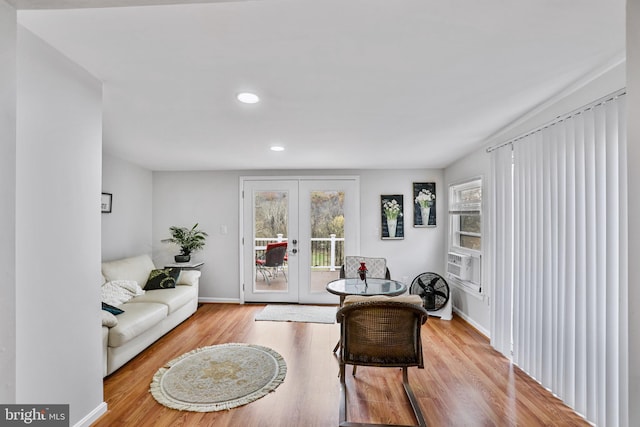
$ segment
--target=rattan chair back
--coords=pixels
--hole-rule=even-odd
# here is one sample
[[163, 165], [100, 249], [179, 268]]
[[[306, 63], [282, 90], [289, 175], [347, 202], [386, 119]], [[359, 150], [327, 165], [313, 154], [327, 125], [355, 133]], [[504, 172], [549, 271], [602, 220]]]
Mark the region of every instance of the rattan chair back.
[[341, 394], [339, 420], [339, 426], [371, 426], [376, 424], [348, 422], [347, 417], [348, 412], [345, 373], [346, 364], [352, 364], [354, 377], [358, 365], [366, 366], [403, 368], [403, 386], [414, 413], [418, 426], [427, 426], [418, 402], [409, 383], [407, 369], [409, 367], [424, 368], [421, 334], [421, 326], [427, 321], [428, 313], [421, 305], [395, 301], [367, 301], [344, 305], [337, 313], [337, 320], [341, 325], [341, 336], [339, 357]]
[[342, 345], [340, 354], [344, 363], [356, 365], [394, 367], [413, 366], [424, 367], [423, 360], [422, 343], [420, 335], [421, 325], [426, 322], [428, 314], [423, 307], [408, 303], [389, 301], [363, 302], [348, 305], [341, 308], [337, 314], [337, 320], [341, 325], [341, 333]]

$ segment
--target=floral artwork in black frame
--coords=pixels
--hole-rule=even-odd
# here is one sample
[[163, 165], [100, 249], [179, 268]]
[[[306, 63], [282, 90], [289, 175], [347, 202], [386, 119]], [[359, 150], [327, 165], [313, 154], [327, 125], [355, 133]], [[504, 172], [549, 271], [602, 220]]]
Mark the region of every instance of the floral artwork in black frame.
[[390, 239], [404, 239], [404, 216], [403, 195], [381, 195], [381, 238], [385, 240]]
[[413, 195], [414, 227], [436, 227], [436, 185], [433, 181], [426, 183], [413, 183]]

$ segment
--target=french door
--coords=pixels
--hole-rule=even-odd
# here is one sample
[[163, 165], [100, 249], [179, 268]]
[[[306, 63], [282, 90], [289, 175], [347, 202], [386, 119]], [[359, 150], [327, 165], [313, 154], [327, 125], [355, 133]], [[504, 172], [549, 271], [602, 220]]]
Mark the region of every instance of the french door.
[[[328, 282], [338, 277], [345, 253], [359, 253], [359, 181], [357, 177], [290, 177], [264, 178], [246, 177], [241, 179], [242, 208], [241, 285], [241, 300], [248, 302], [275, 302], [333, 304], [338, 302], [338, 298], [326, 291], [325, 287]], [[287, 247], [284, 262], [275, 262], [265, 252], [275, 244], [284, 242]]]

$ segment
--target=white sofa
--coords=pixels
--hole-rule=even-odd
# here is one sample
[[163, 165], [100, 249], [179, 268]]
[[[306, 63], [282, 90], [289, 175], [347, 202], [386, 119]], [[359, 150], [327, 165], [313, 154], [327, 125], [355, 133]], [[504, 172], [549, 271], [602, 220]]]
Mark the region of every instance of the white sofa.
[[[103, 345], [104, 363], [103, 376], [108, 376], [162, 336], [192, 315], [197, 309], [200, 272], [195, 270], [181, 270], [175, 288], [148, 290], [117, 307], [125, 311], [115, 316], [118, 324], [113, 325], [113, 315], [106, 322], [103, 312]], [[140, 287], [144, 288], [150, 273], [156, 268], [148, 254], [102, 263], [103, 286], [108, 282], [121, 280], [136, 281]]]

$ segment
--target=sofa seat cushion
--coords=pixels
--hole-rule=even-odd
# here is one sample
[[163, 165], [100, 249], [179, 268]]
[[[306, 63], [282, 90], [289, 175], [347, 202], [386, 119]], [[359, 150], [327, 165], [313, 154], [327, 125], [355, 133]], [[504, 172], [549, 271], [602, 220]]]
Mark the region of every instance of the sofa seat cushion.
[[167, 317], [168, 311], [167, 305], [155, 303], [133, 303], [129, 302], [122, 306], [124, 313], [118, 315], [118, 324], [109, 330], [109, 338], [108, 345], [111, 347], [118, 347], [123, 345], [147, 330], [155, 326]]
[[197, 287], [183, 285], [179, 285], [174, 288], [151, 290], [146, 291], [144, 295], [136, 297], [129, 301], [123, 309], [127, 310], [127, 307], [133, 304], [144, 303], [155, 303], [167, 305], [169, 314], [173, 313], [195, 298], [197, 298]]

